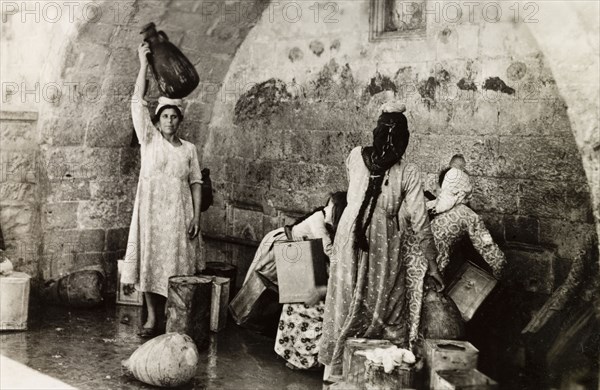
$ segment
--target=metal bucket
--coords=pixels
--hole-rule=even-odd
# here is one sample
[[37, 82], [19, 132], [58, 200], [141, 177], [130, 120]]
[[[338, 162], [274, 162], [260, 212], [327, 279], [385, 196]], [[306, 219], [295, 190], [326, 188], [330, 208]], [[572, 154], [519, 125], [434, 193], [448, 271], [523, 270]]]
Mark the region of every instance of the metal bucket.
[[29, 305], [30, 285], [30, 275], [20, 272], [14, 272], [9, 276], [4, 276], [0, 277], [0, 330], [23, 330], [27, 329], [28, 310]]

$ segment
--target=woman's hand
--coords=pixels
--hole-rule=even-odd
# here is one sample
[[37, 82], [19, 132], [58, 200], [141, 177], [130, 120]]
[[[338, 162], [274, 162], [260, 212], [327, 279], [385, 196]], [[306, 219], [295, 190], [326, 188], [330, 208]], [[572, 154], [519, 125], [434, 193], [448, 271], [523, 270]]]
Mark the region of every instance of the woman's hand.
[[304, 303], [308, 306], [312, 306], [316, 305], [322, 300], [325, 298], [327, 290], [327, 286], [320, 286], [313, 290], [313, 291], [310, 297]]
[[139, 45], [138, 49], [138, 53], [140, 64], [140, 65], [144, 66], [148, 66], [148, 62], [147, 55], [152, 53], [151, 52], [148, 43], [144, 42]]
[[190, 239], [192, 239], [196, 238], [200, 231], [200, 221], [199, 217], [194, 217], [190, 223], [188, 229], [188, 234]]
[[130, 295], [134, 293], [136, 291], [135, 284], [124, 284], [123, 287], [123, 291], [124, 295]]

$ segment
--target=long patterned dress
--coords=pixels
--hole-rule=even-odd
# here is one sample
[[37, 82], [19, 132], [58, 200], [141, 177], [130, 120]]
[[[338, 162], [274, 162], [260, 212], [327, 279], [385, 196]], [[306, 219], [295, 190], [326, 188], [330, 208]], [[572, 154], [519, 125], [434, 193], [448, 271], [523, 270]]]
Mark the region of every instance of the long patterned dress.
[[[435, 248], [422, 192], [421, 175], [416, 165], [400, 161], [388, 171], [370, 224], [366, 232], [369, 245], [369, 252], [358, 251], [353, 248], [353, 234], [357, 216], [367, 188], [370, 174], [362, 159], [361, 148], [357, 147], [349, 155], [346, 162], [349, 180], [348, 204], [340, 221], [335, 239], [329, 279], [319, 357], [320, 362], [331, 366], [333, 376], [340, 374], [344, 344], [348, 337], [387, 338], [398, 344], [410, 347], [417, 337], [423, 290], [423, 280], [428, 266], [426, 258], [435, 258]], [[401, 249], [407, 226], [399, 208], [404, 201], [406, 204], [416, 239], [426, 256], [402, 256]]]
[[438, 215], [431, 223], [431, 227], [438, 252], [437, 262], [440, 272], [444, 271], [450, 260], [450, 255], [452, 247], [458, 242], [460, 238], [468, 235], [474, 247], [491, 268], [494, 275], [497, 279], [501, 278], [503, 269], [506, 263], [506, 259], [503, 253], [493, 239], [490, 233], [486, 227], [481, 217], [467, 206], [460, 204], [455, 206], [451, 209]]
[[202, 183], [196, 147], [191, 143], [181, 139], [182, 145], [177, 147], [168, 142], [153, 125], [148, 110], [139, 99], [133, 98], [131, 107], [134, 127], [141, 146], [141, 167], [121, 282], [128, 284], [139, 284], [139, 291], [156, 293], [166, 297], [168, 289], [168, 277], [176, 275], [192, 275], [204, 267], [201, 252], [201, 234], [191, 240], [186, 232], [194, 214], [192, 196], [190, 186], [195, 183]]

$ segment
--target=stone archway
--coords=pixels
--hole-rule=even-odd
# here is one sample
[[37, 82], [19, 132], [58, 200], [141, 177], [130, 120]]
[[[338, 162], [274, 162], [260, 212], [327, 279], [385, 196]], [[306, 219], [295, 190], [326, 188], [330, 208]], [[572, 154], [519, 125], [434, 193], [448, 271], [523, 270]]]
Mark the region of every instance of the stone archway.
[[592, 203], [598, 236], [600, 236], [600, 131], [599, 127], [600, 95], [599, 37], [600, 33], [598, 21], [599, 7], [598, 2], [578, 2], [574, 3], [548, 2], [542, 9], [543, 13], [539, 17], [540, 23], [529, 24], [529, 29], [542, 48], [550, 64], [559, 89], [568, 106], [568, 112], [574, 137], [579, 149], [591, 192]]
[[[198, 68], [201, 85], [186, 99], [185, 118], [181, 137], [201, 146], [205, 141], [213, 103], [221, 98], [219, 94], [222, 81], [238, 48], [269, 2], [263, 0], [224, 2], [138, 0], [130, 2], [101, 1], [91, 3], [87, 10], [90, 17], [82, 23], [55, 28], [48, 63], [41, 75], [41, 85], [53, 83], [67, 87], [54, 99], [44, 99], [40, 107], [38, 124], [40, 177], [42, 261], [39, 278], [47, 279], [86, 265], [101, 264], [110, 275], [111, 284], [115, 282], [116, 260], [124, 256], [139, 166], [139, 149], [132, 145], [132, 127], [128, 102], [132, 93], [138, 66], [137, 47], [141, 42], [140, 27], [149, 22], [155, 22]], [[148, 93], [151, 101], [159, 95], [152, 81]], [[114, 292], [114, 286], [108, 285], [107, 292]]]

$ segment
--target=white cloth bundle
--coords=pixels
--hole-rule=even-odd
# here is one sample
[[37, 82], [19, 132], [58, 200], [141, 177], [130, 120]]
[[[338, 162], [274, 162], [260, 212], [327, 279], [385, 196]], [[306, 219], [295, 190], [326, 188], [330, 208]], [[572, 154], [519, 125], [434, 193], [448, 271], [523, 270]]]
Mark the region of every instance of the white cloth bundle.
[[396, 346], [385, 348], [378, 348], [356, 352], [356, 354], [364, 355], [366, 359], [374, 363], [383, 365], [385, 373], [389, 373], [393, 371], [395, 367], [402, 365], [403, 363], [408, 364], [413, 364], [417, 361], [414, 355], [410, 350], [403, 349]]

